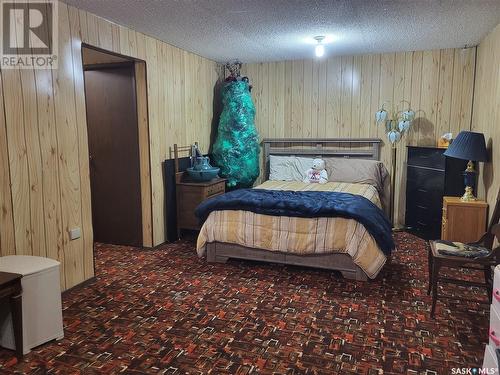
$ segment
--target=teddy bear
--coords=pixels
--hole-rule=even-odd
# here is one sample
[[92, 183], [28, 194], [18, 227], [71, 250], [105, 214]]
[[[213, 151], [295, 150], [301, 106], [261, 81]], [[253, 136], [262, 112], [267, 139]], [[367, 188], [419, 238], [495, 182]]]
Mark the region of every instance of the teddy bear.
[[313, 159], [312, 163], [312, 167], [305, 172], [306, 176], [303, 182], [308, 183], [318, 183], [323, 184], [328, 182], [328, 177], [327, 172], [325, 168], [325, 161], [322, 159]]

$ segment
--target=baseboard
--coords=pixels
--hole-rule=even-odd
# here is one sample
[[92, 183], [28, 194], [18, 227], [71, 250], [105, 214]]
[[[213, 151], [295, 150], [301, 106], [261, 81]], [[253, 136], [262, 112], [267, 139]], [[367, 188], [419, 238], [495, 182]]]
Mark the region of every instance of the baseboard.
[[96, 280], [96, 276], [94, 276], [90, 278], [63, 291], [62, 291], [61, 295], [63, 296], [73, 290], [78, 288], [85, 287], [86, 285], [91, 283], [95, 281]]

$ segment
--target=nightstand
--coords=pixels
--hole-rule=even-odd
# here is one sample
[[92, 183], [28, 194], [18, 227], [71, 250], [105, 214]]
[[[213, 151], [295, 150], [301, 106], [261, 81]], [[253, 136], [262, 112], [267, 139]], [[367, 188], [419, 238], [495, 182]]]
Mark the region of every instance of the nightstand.
[[442, 226], [441, 239], [444, 240], [467, 243], [478, 241], [486, 231], [487, 213], [488, 204], [484, 201], [480, 200], [470, 201], [463, 201], [458, 197], [451, 197], [445, 196], [443, 199], [443, 207]]
[[176, 174], [176, 189], [177, 211], [177, 229], [179, 239], [182, 229], [197, 230], [201, 228], [194, 212], [197, 206], [205, 200], [225, 193], [226, 179], [221, 178], [217, 178], [207, 182], [196, 182], [190, 181], [184, 172], [180, 172]]

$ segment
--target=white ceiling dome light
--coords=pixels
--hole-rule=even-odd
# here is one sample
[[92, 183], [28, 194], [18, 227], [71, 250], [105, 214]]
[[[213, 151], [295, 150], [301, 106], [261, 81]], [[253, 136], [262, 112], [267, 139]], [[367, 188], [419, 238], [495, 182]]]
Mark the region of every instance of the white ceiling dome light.
[[316, 57], [320, 58], [324, 55], [325, 51], [324, 45], [322, 42], [324, 41], [325, 37], [326, 36], [317, 36], [313, 38], [317, 41], [317, 44], [315, 48], [315, 53]]

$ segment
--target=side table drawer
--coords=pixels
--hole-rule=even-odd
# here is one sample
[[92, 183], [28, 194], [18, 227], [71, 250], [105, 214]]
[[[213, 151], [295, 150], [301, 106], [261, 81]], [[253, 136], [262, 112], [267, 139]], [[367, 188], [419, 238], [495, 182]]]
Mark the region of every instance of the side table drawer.
[[211, 186], [207, 187], [206, 191], [207, 197], [210, 197], [216, 194], [221, 193], [225, 191], [225, 181], [218, 183]]

